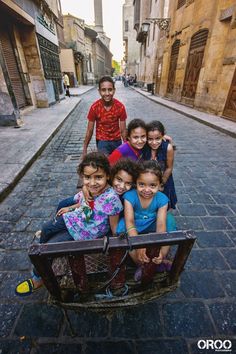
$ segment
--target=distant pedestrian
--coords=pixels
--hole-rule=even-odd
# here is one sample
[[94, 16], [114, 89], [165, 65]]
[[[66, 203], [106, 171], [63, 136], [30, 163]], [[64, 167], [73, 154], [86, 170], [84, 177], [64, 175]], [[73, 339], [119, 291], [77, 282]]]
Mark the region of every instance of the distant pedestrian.
[[128, 85], [127, 76], [125, 75], [122, 76], [122, 82], [123, 80], [124, 87], [128, 87]]
[[68, 75], [65, 73], [63, 75], [63, 80], [64, 88], [66, 92], [66, 96], [70, 97], [70, 92], [69, 90], [70, 84]]
[[93, 134], [95, 123], [96, 125], [96, 142], [98, 151], [105, 153], [107, 155], [111, 154], [118, 146], [122, 144], [122, 140], [125, 141], [126, 139], [126, 122], [127, 116], [125, 106], [119, 101], [113, 97], [115, 93], [115, 85], [113, 79], [109, 76], [105, 76], [100, 79], [99, 84], [99, 93], [101, 97], [100, 99], [94, 102], [90, 108], [88, 115], [88, 122], [87, 129], [84, 141], [83, 153], [82, 158], [86, 155], [88, 146]]

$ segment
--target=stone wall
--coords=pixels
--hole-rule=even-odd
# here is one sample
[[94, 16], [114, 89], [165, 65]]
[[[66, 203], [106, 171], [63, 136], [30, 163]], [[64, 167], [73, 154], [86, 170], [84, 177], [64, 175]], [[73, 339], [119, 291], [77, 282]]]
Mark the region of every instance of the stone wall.
[[202, 64], [199, 76], [197, 88], [193, 106], [199, 109], [220, 115], [222, 114], [228, 94], [235, 69], [236, 63], [236, 32], [233, 19], [236, 9], [233, 11], [233, 16], [221, 21], [220, 18], [222, 10], [229, 8], [235, 4], [235, 0], [222, 1], [224, 0], [208, 1], [201, 0], [192, 2], [187, 6], [183, 6], [177, 10], [174, 2], [170, 2], [170, 8], [171, 26], [169, 36], [166, 42], [163, 65], [162, 79], [160, 93], [163, 97], [166, 93], [168, 78], [171, 48], [176, 39], [180, 39], [180, 46], [173, 94], [171, 98], [176, 101], [185, 101], [181, 95], [184, 82], [190, 44], [192, 36], [198, 31], [202, 29], [208, 29], [209, 31]]

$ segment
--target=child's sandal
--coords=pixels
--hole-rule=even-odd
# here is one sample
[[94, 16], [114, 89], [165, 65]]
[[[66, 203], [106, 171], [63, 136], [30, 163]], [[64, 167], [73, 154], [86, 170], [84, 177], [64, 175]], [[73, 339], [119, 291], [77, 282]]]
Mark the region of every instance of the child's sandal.
[[20, 283], [16, 286], [15, 291], [16, 295], [20, 296], [22, 297], [31, 295], [31, 294], [40, 289], [43, 285], [43, 284], [36, 288], [34, 286], [32, 279], [28, 279]]

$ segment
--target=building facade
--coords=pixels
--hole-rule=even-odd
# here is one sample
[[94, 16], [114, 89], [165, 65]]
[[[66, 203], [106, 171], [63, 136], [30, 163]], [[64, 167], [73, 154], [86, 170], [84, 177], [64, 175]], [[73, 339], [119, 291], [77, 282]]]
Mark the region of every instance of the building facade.
[[110, 40], [103, 31], [102, 8], [96, 1], [95, 12], [95, 26], [89, 26], [85, 24], [85, 21], [70, 14], [63, 15], [64, 28], [65, 48], [61, 49], [60, 59], [61, 63], [62, 71], [67, 73], [69, 77], [71, 87], [83, 84], [94, 84], [99, 80], [101, 76], [107, 75], [111, 75], [112, 71], [112, 54], [109, 49], [110, 44]]
[[133, 0], [134, 18], [134, 27], [137, 33], [136, 39], [140, 46], [140, 59], [138, 80], [146, 85], [153, 82], [155, 86], [155, 93], [174, 101], [188, 105], [197, 109], [225, 117], [236, 121], [236, 5], [235, 0], [219, 0], [211, 1], [197, 0], [146, 0]]
[[234, 0], [218, 0], [211, 2], [188, 0], [177, 0], [171, 2], [169, 12], [171, 19], [171, 25], [169, 35], [165, 47], [165, 52], [163, 60], [163, 73], [161, 83], [160, 94], [198, 109], [236, 120], [236, 76], [235, 72], [236, 66], [236, 5]]
[[55, 0], [47, 1], [43, 0], [36, 2], [28, 0], [23, 2], [17, 0], [13, 1], [1, 0], [0, 5], [0, 125], [15, 125], [22, 112], [29, 107], [47, 107], [59, 100], [63, 97], [63, 93], [59, 55], [59, 44], [57, 32], [61, 25], [60, 20], [60, 0]]
[[129, 74], [134, 77], [134, 75], [139, 76], [140, 53], [140, 46], [136, 39], [137, 34], [134, 28], [134, 13], [133, 0], [126, 0], [123, 6], [123, 34], [124, 50], [123, 67], [123, 71], [125, 75]]
[[163, 59], [164, 46], [166, 37], [166, 31], [169, 26], [168, 12], [169, 6], [169, 0], [133, 0], [134, 27], [136, 34], [136, 40], [139, 44], [139, 61], [138, 80], [140, 84], [148, 87], [148, 85], [155, 86], [155, 92], [159, 93], [161, 78]]
[[79, 85], [84, 84], [84, 78], [86, 75], [85, 68], [86, 70], [85, 63], [85, 24], [84, 20], [70, 14], [66, 14], [68, 15], [63, 15], [64, 32], [64, 36], [65, 44], [66, 48], [62, 48], [60, 56], [62, 71], [67, 73], [69, 77], [71, 87], [75, 87]]

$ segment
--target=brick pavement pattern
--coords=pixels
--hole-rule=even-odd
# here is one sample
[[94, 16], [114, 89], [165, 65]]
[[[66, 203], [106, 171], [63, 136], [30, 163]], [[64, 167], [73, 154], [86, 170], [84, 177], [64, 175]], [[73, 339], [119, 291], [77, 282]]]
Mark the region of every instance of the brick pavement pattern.
[[[75, 193], [78, 179], [76, 169], [81, 152], [87, 122], [86, 117], [90, 105], [98, 96], [96, 89], [82, 96], [82, 101], [44, 151], [0, 207], [1, 216], [0, 229], [1, 248], [0, 259], [0, 309], [1, 325], [0, 353], [41, 353], [126, 354], [181, 354], [212, 353], [216, 351], [198, 349], [197, 342], [201, 339], [226, 339], [232, 341], [232, 352], [236, 353], [236, 200], [236, 166], [235, 161], [236, 141], [231, 137], [157, 104], [118, 83], [116, 97], [126, 105], [129, 119], [141, 118], [147, 121], [158, 119], [164, 123], [168, 134], [172, 136], [177, 147], [174, 171], [174, 176], [178, 198], [176, 217], [179, 229], [194, 229], [198, 238], [181, 278], [180, 286], [176, 291], [145, 305], [120, 311], [107, 315], [86, 311], [76, 312], [68, 311], [76, 336], [72, 337], [62, 309], [47, 302], [48, 292], [43, 288], [32, 296], [22, 299], [15, 296], [14, 290], [16, 283], [30, 275], [31, 264], [27, 256], [27, 249], [32, 240], [35, 231], [54, 214], [58, 201]], [[95, 140], [93, 140], [89, 149], [95, 149]]]

